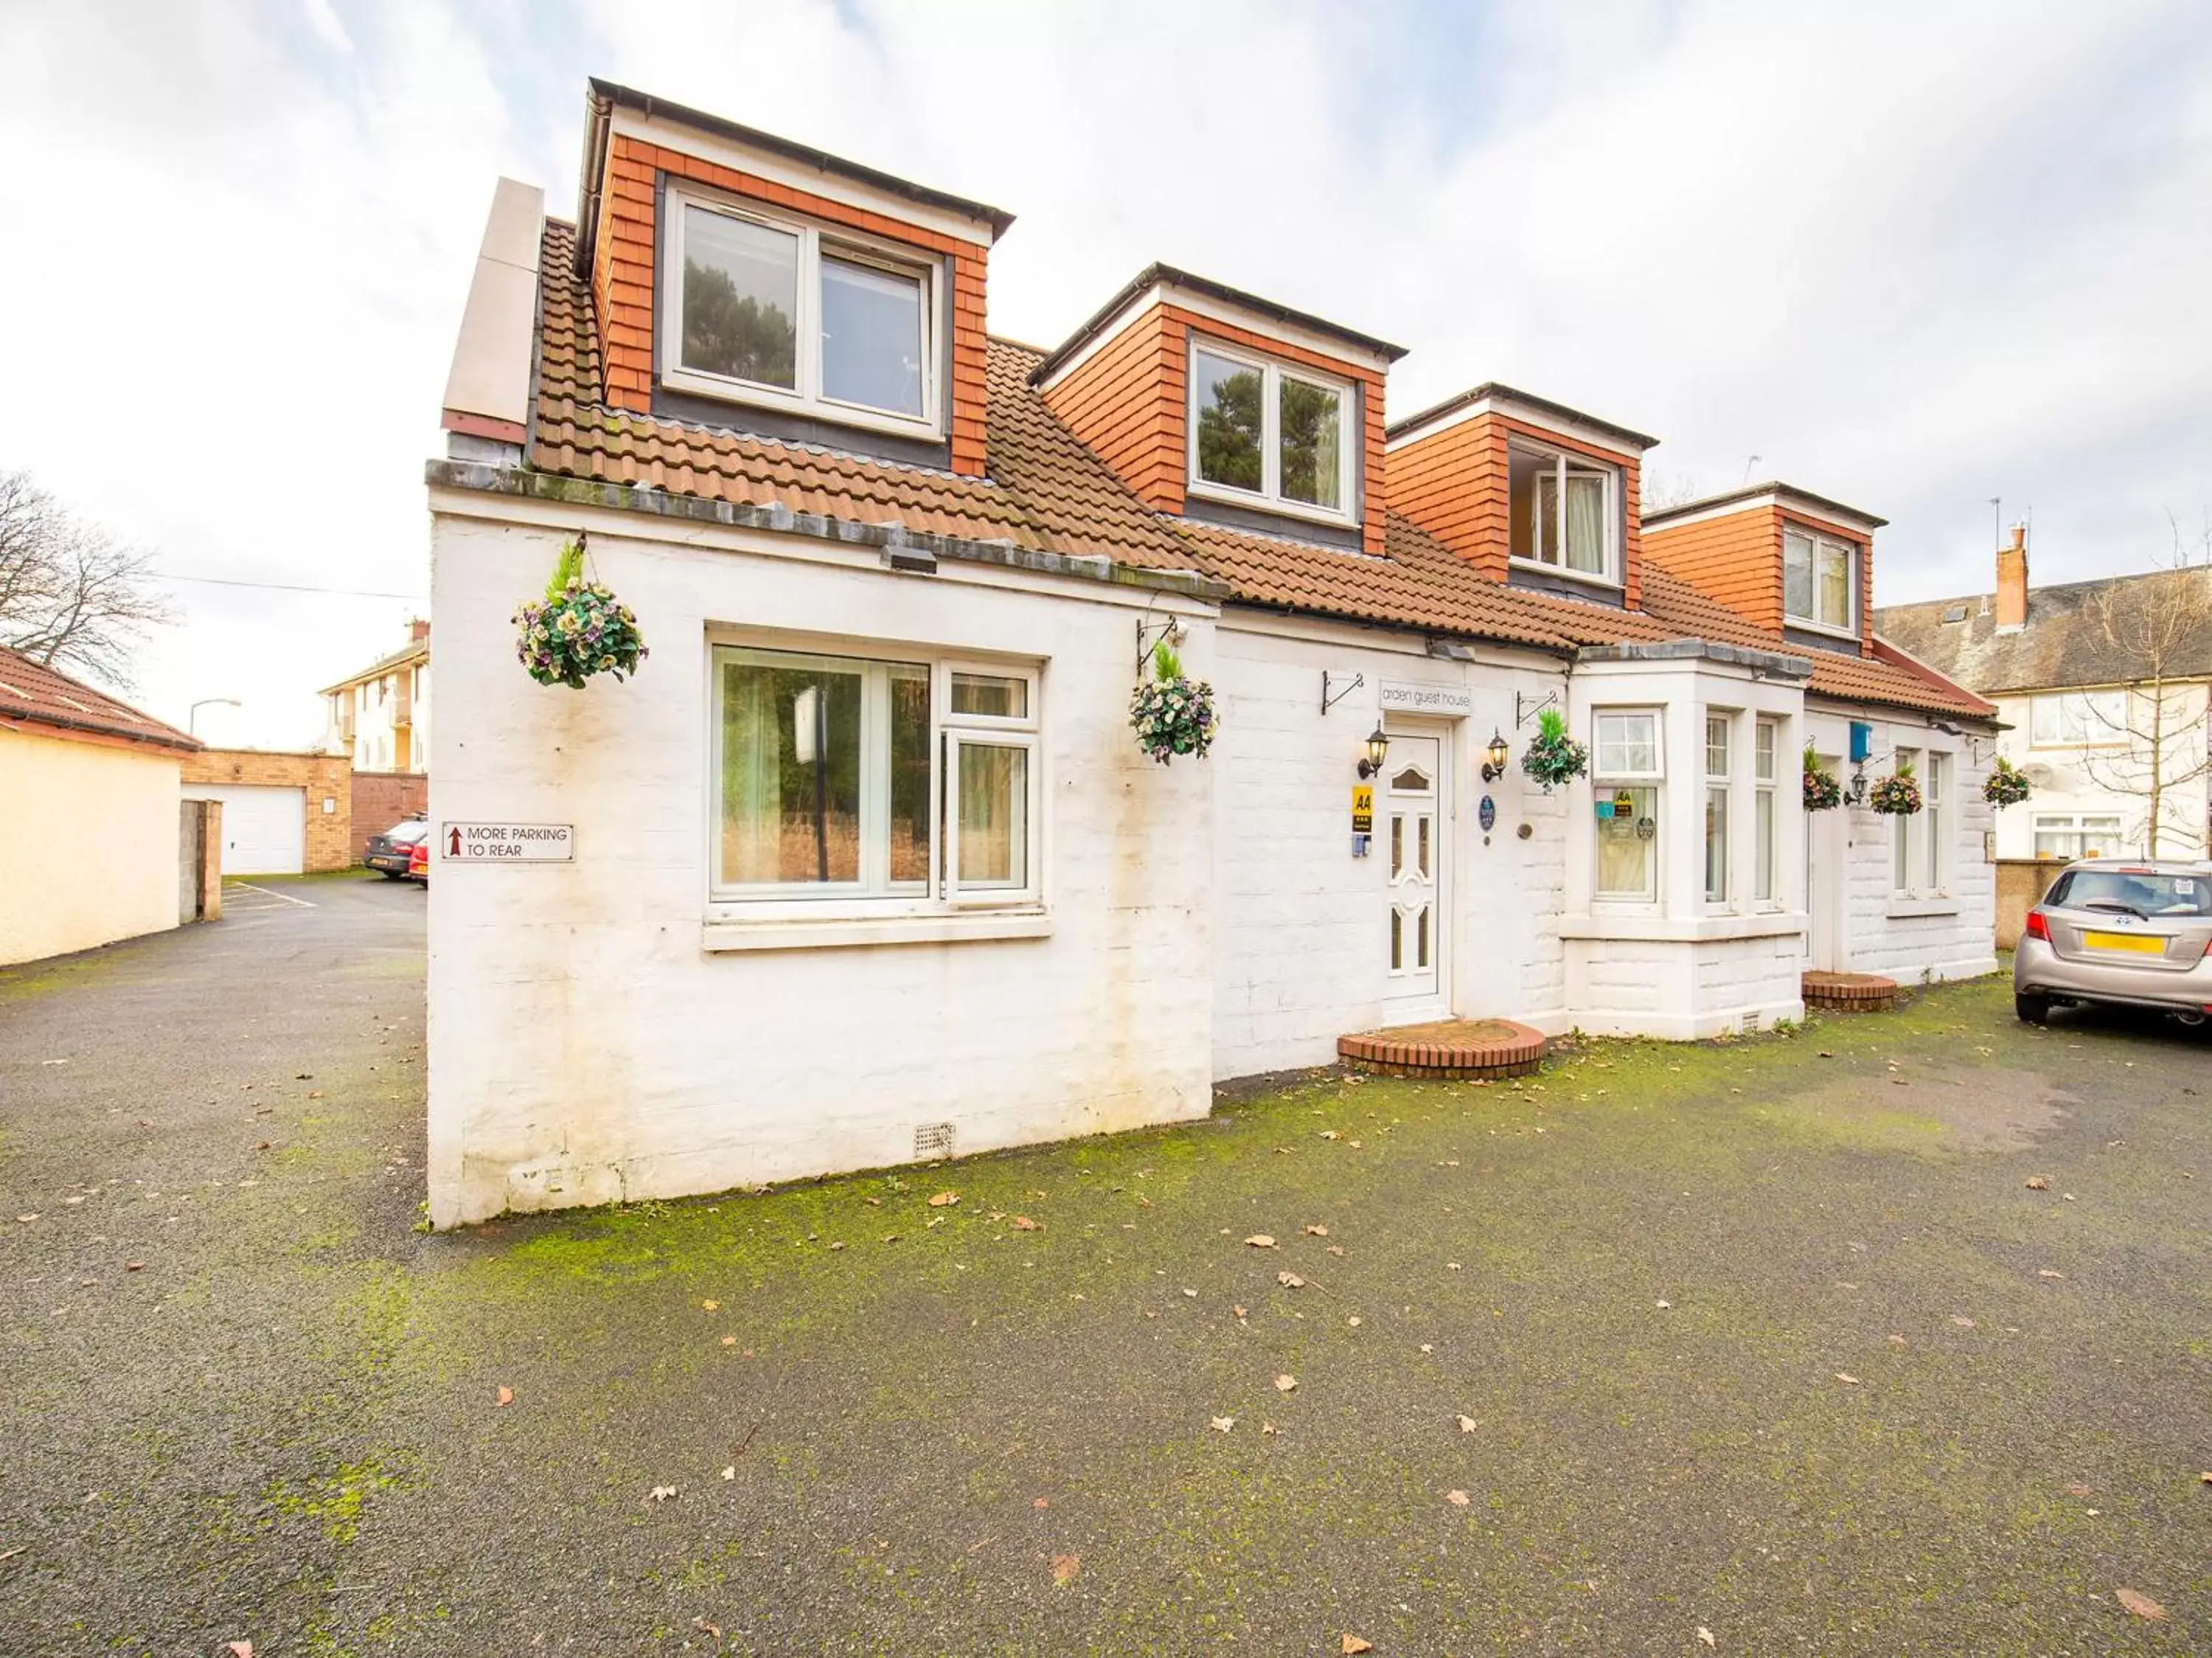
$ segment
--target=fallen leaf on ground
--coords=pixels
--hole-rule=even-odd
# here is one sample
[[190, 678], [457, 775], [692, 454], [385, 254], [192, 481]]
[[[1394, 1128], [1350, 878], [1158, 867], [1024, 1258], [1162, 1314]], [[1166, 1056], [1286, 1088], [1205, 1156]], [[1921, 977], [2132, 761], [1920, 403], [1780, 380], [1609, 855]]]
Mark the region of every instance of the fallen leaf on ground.
[[2047, 1178], [2040, 1175], [2028, 1177], [2024, 1183], [2027, 1189], [2039, 1191], [2049, 1189], [2050, 1183]]
[[692, 1623], [693, 1629], [719, 1642], [721, 1637], [721, 1630], [703, 1617], [695, 1617]]
[[727, 1465], [721, 1472], [720, 1477], [726, 1481], [733, 1481], [736, 1476], [736, 1469], [734, 1465]]
[[2136, 1617], [2149, 1621], [2164, 1620], [2167, 1615], [2165, 1608], [2158, 1602], [2131, 1588], [2124, 1588], [2115, 1590], [2115, 1597], [2123, 1607]]
[[720, 1339], [720, 1344], [726, 1347], [735, 1345], [738, 1338], [733, 1335], [724, 1335]]
[[125, 1271], [135, 1272], [142, 1271], [144, 1265], [144, 1262], [133, 1260], [125, 1262]]
[[1320, 1131], [1320, 1137], [1332, 1141], [1340, 1139], [1341, 1136], [1340, 1131], [1333, 1130]]
[[1963, 1315], [1952, 1315], [1950, 1321], [1954, 1326], [1963, 1328], [1971, 1329], [1977, 1327], [1975, 1320]]
[[2212, 1486], [2212, 1470], [2209, 1470], [2200, 1473], [2200, 1482]]
[[1860, 1379], [1847, 1373], [1838, 1372], [1833, 1375], [1838, 1381], [1849, 1385], [1859, 1385]]
[[2087, 1484], [2077, 1482], [2069, 1483], [2065, 1489], [2070, 1496], [2085, 1496], [2090, 1494], [2091, 1489]]
[[1328, 1228], [1324, 1224], [1308, 1224], [1304, 1228], [1304, 1234], [1325, 1237], [1329, 1234]]
[[719, 1301], [710, 1299], [702, 1301], [702, 1304], [703, 1310], [714, 1311], [719, 1309]]
[[1901, 1346], [1908, 1344], [1906, 1339], [1901, 1333], [1893, 1332], [1887, 1338], [1888, 1344]]
[[2065, 1276], [2063, 1272], [2051, 1269], [2040, 1269], [2038, 1275], [2039, 1278], [2050, 1280], [2063, 1280]]
[[1227, 1417], [1217, 1417], [1210, 1418], [1212, 1429], [1225, 1433], [1231, 1431], [1235, 1424], [1235, 1418]]
[[1304, 1287], [1306, 1282], [1302, 1277], [1293, 1272], [1285, 1271], [1278, 1273], [1278, 1283], [1286, 1288]]
[[1247, 1316], [1247, 1309], [1240, 1305], [1231, 1307], [1232, 1314], [1241, 1320]]
[[1263, 1422], [1261, 1432], [1265, 1436], [1276, 1436], [1279, 1431], [1272, 1422]]
[[1659, 1299], [1656, 1303], [1656, 1309], [1666, 1310], [1671, 1308], [1671, 1302], [1664, 1299]]
[[226, 1649], [234, 1658], [252, 1658], [253, 1647], [250, 1640], [228, 1642]]
[[957, 1204], [960, 1198], [956, 1192], [947, 1191], [939, 1192], [930, 1197], [927, 1201], [931, 1207], [943, 1207]]
[[1016, 1215], [1012, 1218], [1011, 1224], [1015, 1230], [1031, 1231], [1042, 1229], [1041, 1224], [1026, 1216]]
[[1455, 1489], [1445, 1493], [1445, 1501], [1455, 1506], [1466, 1507], [1470, 1503], [1470, 1497], [1465, 1490]]
[[1296, 1377], [1286, 1374], [1275, 1375], [1273, 1384], [1277, 1391], [1286, 1393], [1294, 1391], [1297, 1386]]
[[828, 1245], [828, 1249], [833, 1252], [843, 1250], [848, 1247], [843, 1240], [833, 1241]]
[[1040, 1496], [1033, 1499], [1033, 1508], [1039, 1510], [1046, 1509], [1049, 1505], [1049, 1497]]
[[1199, 1293], [1194, 1288], [1184, 1287], [1181, 1292], [1187, 1297], [1195, 1298]]
[[1333, 1256], [1340, 1258], [1344, 1256], [1346, 1253], [1342, 1246], [1328, 1245], [1326, 1252]]
[[1276, 1240], [1272, 1235], [1262, 1234], [1247, 1236], [1243, 1240], [1246, 1245], [1261, 1248], [1273, 1248], [1276, 1247]]
[[1052, 1559], [1052, 1571], [1055, 1583], [1065, 1584], [1074, 1580], [1079, 1573], [1079, 1557], [1074, 1554], [1054, 1555]]
[[495, 1408], [507, 1406], [513, 1403], [514, 1397], [512, 1388], [502, 1386], [498, 1388]]
[[678, 1495], [678, 1489], [673, 1486], [656, 1485], [651, 1489], [647, 1496], [647, 1501], [654, 1503], [661, 1503], [675, 1497]]
[[1372, 1643], [1350, 1632], [1345, 1632], [1341, 1637], [1340, 1653], [1346, 1655], [1364, 1653], [1372, 1650]]
[[1455, 1418], [1460, 1430], [1463, 1433], [1472, 1433], [1477, 1430], [1478, 1424], [1475, 1419], [1464, 1414], [1460, 1414]]
[[1696, 1637], [1702, 1644], [1710, 1647], [1717, 1647], [1717, 1640], [1713, 1633], [1710, 1629], [1701, 1625], [1696, 1629]]

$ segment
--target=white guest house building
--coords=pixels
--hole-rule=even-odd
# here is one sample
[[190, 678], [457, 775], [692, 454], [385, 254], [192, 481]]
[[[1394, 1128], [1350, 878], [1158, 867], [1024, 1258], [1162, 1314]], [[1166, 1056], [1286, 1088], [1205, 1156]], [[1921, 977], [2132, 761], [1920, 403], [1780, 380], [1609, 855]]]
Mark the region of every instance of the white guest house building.
[[[1871, 637], [1872, 518], [1784, 487], [1671, 513], [1675, 546], [1639, 510], [1639, 460], [1653, 438], [1492, 384], [1394, 424], [1385, 406], [1395, 345], [1183, 271], [1150, 267], [1048, 352], [987, 335], [987, 266], [1007, 215], [624, 88], [593, 82], [576, 220], [546, 220], [538, 192], [504, 180], [496, 192], [447, 395], [447, 454], [428, 467], [441, 665], [431, 804], [441, 846], [430, 916], [430, 1197], [435, 1221], [708, 1190], [1204, 1115], [1217, 1079], [1330, 1062], [1342, 1036], [1459, 1016], [1693, 1039], [1800, 1015], [1808, 966], [1943, 978], [1993, 966], [1983, 802], [1990, 708]], [[574, 543], [650, 645], [635, 676], [546, 686], [518, 665], [514, 617]], [[1164, 637], [1218, 706], [1212, 753], [1156, 765], [1131, 732], [1131, 693]], [[1801, 756], [1808, 743], [1848, 776], [1914, 760], [1930, 804], [1916, 818], [1801, 808]], [[1586, 772], [1547, 792], [1520, 763], [1548, 712], [1588, 751]], [[1722, 558], [1696, 556], [1716, 523], [1735, 537]]]

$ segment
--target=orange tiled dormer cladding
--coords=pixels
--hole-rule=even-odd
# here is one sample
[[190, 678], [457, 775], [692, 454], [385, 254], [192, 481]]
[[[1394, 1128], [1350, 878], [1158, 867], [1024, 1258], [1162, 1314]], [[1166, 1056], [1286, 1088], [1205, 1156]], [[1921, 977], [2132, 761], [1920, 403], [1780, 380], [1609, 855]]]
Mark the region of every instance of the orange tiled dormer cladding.
[[1643, 546], [1639, 454], [1656, 441], [1622, 431], [1620, 447], [1599, 443], [1510, 411], [1526, 400], [1504, 393], [1492, 398], [1486, 388], [1474, 395], [1478, 412], [1419, 431], [1427, 417], [1413, 416], [1403, 427], [1417, 435], [1391, 446], [1389, 457], [1389, 507], [1431, 533], [1488, 578], [1502, 583], [1509, 580], [1510, 534], [1510, 444], [1516, 436], [1614, 468], [1620, 473], [1624, 506], [1621, 550], [1624, 602], [1632, 609], [1639, 607]]
[[1362, 413], [1360, 537], [1362, 550], [1379, 557], [1383, 552], [1386, 519], [1384, 375], [1375, 365], [1330, 357], [1162, 299], [1139, 309], [1079, 363], [1043, 383], [1045, 403], [1148, 504], [1161, 513], [1182, 514], [1188, 480], [1188, 377], [1192, 340], [1210, 338], [1357, 385]]
[[1792, 528], [1852, 547], [1857, 582], [1857, 642], [1862, 655], [1873, 651], [1873, 531], [1884, 521], [1771, 485], [1747, 493], [1740, 506], [1729, 507], [1729, 498], [1669, 509], [1645, 529], [1645, 551], [1652, 562], [1729, 610], [1777, 636], [1796, 625], [1784, 614], [1784, 537]]
[[592, 257], [592, 289], [601, 332], [605, 400], [611, 406], [644, 415], [652, 411], [656, 281], [654, 218], [658, 177], [663, 174], [942, 256], [950, 267], [951, 294], [950, 441], [951, 470], [979, 477], [986, 472], [986, 247], [811, 193], [618, 131], [610, 136], [602, 216]]

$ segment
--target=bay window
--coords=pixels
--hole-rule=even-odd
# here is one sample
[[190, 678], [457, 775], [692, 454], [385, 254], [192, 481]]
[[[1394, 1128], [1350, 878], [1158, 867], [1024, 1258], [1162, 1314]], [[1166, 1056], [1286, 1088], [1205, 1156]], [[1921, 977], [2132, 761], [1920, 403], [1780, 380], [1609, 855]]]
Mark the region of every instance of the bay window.
[[1848, 633], [1854, 629], [1858, 549], [1846, 542], [1793, 528], [1785, 528], [1784, 534], [1784, 613], [1787, 620], [1827, 631]]
[[1509, 554], [1513, 559], [1569, 576], [1614, 584], [1621, 582], [1617, 533], [1619, 471], [1565, 451], [1515, 438], [1509, 450]]
[[1355, 429], [1356, 393], [1351, 385], [1216, 344], [1193, 340], [1189, 354], [1189, 479], [1193, 493], [1231, 502], [1245, 497], [1257, 508], [1347, 521], [1356, 521]]
[[1664, 775], [1659, 713], [1652, 710], [1598, 710], [1594, 716], [1593, 784], [1598, 804], [1593, 895], [1600, 900], [1656, 901], [1659, 896], [1658, 861], [1661, 787]]
[[940, 263], [928, 256], [838, 229], [672, 188], [666, 192], [666, 274], [662, 301], [663, 379], [678, 389], [791, 409], [825, 418], [931, 436], [943, 431], [939, 401]]
[[718, 646], [713, 649], [715, 792], [710, 894], [716, 902], [842, 900], [902, 912], [939, 905], [1035, 902], [1039, 887], [1036, 677], [1032, 670]]

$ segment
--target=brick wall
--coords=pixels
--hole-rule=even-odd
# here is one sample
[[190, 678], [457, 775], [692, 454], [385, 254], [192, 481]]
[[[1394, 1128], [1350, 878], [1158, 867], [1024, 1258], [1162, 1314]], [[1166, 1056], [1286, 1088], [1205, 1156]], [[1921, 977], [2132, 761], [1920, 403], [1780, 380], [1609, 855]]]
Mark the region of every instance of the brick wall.
[[1516, 435], [1620, 470], [1625, 505], [1624, 576], [1626, 602], [1632, 608], [1640, 603], [1640, 575], [1644, 548], [1640, 498], [1640, 460], [1493, 412], [1475, 415], [1401, 445], [1389, 454], [1388, 505], [1437, 537], [1492, 581], [1507, 580], [1510, 538], [1508, 442]]
[[1655, 564], [1754, 625], [1778, 634], [1783, 625], [1781, 522], [1772, 508], [1765, 505], [1680, 525], [1654, 525], [1646, 531], [1646, 552]]
[[368, 838], [412, 816], [420, 816], [427, 812], [428, 777], [420, 773], [356, 771], [351, 775], [351, 810], [352, 824], [350, 863], [359, 863], [365, 856]]
[[[184, 757], [181, 781], [185, 783], [235, 784], [291, 787], [306, 790], [304, 869], [308, 874], [344, 869], [356, 862], [352, 844], [352, 792], [350, 761], [346, 756], [297, 753], [210, 749]], [[325, 801], [335, 801], [334, 810], [325, 813]]]
[[662, 174], [679, 178], [942, 257], [951, 274], [953, 326], [951, 355], [950, 442], [953, 472], [980, 476], [985, 470], [987, 248], [618, 133], [611, 138], [602, 215], [592, 254], [592, 288], [601, 332], [606, 403], [640, 414], [651, 412], [656, 295], [655, 186]]
[[1365, 552], [1379, 556], [1383, 551], [1387, 507], [1384, 379], [1380, 370], [1308, 350], [1162, 301], [1134, 314], [1109, 340], [1046, 388], [1044, 399], [1079, 437], [1102, 456], [1146, 503], [1161, 511], [1179, 514], [1184, 509], [1188, 470], [1188, 428], [1189, 350], [1194, 332], [1358, 385], [1362, 411], [1363, 543]]

